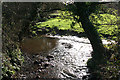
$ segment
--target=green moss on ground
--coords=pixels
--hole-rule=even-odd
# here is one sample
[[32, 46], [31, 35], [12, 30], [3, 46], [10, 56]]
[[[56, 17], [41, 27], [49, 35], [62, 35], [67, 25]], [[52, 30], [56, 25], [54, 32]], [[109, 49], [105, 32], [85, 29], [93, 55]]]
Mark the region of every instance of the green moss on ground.
[[[81, 28], [83, 27], [80, 27], [80, 24], [79, 24], [74, 20], [72, 16], [70, 16], [70, 14], [64, 11], [60, 11], [62, 12], [58, 11], [59, 13], [59, 16], [55, 18], [52, 18], [44, 22], [35, 23], [37, 24], [31, 28], [33, 28], [33, 29], [37, 27], [37, 28], [41, 28], [46, 27], [52, 28], [56, 27], [60, 30], [71, 30], [79, 32], [83, 32], [85, 31]], [[55, 13], [54, 15], [56, 15]], [[61, 15], [60, 16], [60, 14], [61, 14]]]
[[[65, 11], [59, 11], [56, 13], [51, 14], [54, 15], [58, 15], [57, 17], [49, 19], [48, 20], [44, 22], [39, 22], [35, 24], [37, 25], [33, 26], [32, 25], [32, 29], [36, 29], [37, 27], [37, 29], [46, 27], [48, 28], [52, 28], [56, 27], [60, 30], [69, 30], [79, 32], [77, 33], [84, 32], [83, 28], [82, 27], [81, 23], [78, 23], [73, 19], [72, 14], [71, 12]], [[115, 40], [117, 39], [116, 35], [118, 31], [118, 27], [116, 23], [117, 22], [117, 18], [120, 18], [120, 17], [116, 17], [115, 15], [105, 13], [103, 14], [94, 14], [94, 13], [90, 15], [90, 20], [94, 25], [100, 34], [101, 37], [104, 38], [106, 37], [111, 39]], [[35, 33], [35, 31], [32, 32]]]

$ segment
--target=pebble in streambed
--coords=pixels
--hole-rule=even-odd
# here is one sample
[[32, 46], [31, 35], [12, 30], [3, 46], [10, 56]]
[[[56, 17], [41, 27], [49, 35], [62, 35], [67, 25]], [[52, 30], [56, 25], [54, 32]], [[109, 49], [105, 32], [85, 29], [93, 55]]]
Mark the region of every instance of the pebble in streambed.
[[63, 70], [63, 73], [62, 73], [65, 77], [65, 74], [68, 76], [75, 78], [77, 78], [77, 76], [72, 73], [71, 72], [67, 70]]
[[46, 58], [48, 59], [48, 62], [54, 59], [54, 56], [50, 55], [49, 54]]
[[43, 57], [38, 60], [36, 60], [35, 59], [34, 64], [40, 66], [41, 71], [43, 69], [49, 68], [47, 67], [51, 66], [49, 67], [55, 67], [53, 65], [49, 63], [50, 61], [54, 59], [54, 56], [50, 55], [46, 56], [44, 59]]
[[74, 46], [69, 43], [60, 43], [66, 47], [64, 48], [68, 48], [69, 49], [73, 47]]

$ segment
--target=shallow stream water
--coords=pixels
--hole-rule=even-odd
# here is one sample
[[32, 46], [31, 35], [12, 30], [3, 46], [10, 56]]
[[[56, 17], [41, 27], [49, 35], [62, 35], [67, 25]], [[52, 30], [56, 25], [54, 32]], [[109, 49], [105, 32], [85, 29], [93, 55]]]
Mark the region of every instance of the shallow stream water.
[[[21, 49], [23, 52], [24, 53], [25, 61], [22, 67], [21, 66], [21, 71], [18, 72], [15, 76], [15, 77], [28, 79], [29, 78], [39, 78], [37, 79], [43, 78], [41, 79], [48, 78], [66, 78], [84, 80], [88, 80], [88, 78], [90, 75], [90, 74], [87, 67], [87, 60], [91, 58], [91, 56], [92, 48], [90, 43], [88, 39], [83, 37], [81, 38], [74, 36], [62, 36], [64, 37], [59, 36], [55, 35], [57, 36], [41, 36], [32, 38], [28, 38], [24, 39], [22, 43], [21, 44]], [[111, 43], [104, 40], [103, 39], [103, 43], [106, 44]]]

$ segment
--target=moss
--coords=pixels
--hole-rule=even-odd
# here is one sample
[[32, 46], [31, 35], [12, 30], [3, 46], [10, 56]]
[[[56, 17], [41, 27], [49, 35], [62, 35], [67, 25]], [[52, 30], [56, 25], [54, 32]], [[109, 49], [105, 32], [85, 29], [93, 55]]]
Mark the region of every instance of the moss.
[[[51, 28], [51, 29], [55, 27], [55, 25], [58, 29], [59, 30], [69, 30], [79, 32], [77, 33], [84, 32], [83, 28], [82, 27], [81, 23], [77, 23], [74, 19], [72, 15], [71, 15], [72, 13], [68, 11], [58, 11], [57, 15], [58, 13], [59, 15], [57, 17], [49, 19], [48, 20], [44, 22], [39, 22], [35, 24], [37, 25], [33, 26], [32, 27], [33, 32], [37, 30], [35, 29], [40, 29], [46, 27], [47, 27], [46, 29], [48, 33], [49, 31], [47, 29], [47, 28]], [[100, 34], [102, 38], [107, 38], [115, 40], [118, 38], [116, 36], [118, 31], [117, 21], [119, 17], [113, 14], [103, 13], [105, 14], [101, 14], [97, 13], [99, 14], [92, 13], [89, 17], [90, 20], [94, 25]], [[117, 24], [115, 25], [109, 25], [111, 24]], [[108, 11], [108, 13], [110, 9], [111, 10], [110, 8]], [[116, 12], [115, 9], [114, 12]], [[54, 14], [55, 13], [51, 14], [54, 15]]]

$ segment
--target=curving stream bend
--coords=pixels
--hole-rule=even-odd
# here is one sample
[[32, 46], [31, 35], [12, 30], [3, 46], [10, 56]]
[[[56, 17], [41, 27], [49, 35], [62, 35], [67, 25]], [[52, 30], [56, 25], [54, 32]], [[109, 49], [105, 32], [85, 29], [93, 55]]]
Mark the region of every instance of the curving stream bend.
[[[87, 67], [87, 60], [91, 58], [91, 54], [90, 53], [92, 52], [92, 48], [90, 43], [88, 39], [83, 37], [81, 38], [74, 36], [64, 36], [62, 37], [57, 35], [55, 36], [48, 36], [50, 37], [43, 36], [37, 37], [30, 39], [24, 39], [24, 40], [21, 44], [21, 49], [24, 53], [25, 61], [22, 67], [21, 66], [21, 71], [20, 71], [13, 77], [24, 78], [64, 78], [88, 80], [88, 78], [90, 75], [90, 74]], [[103, 43], [106, 44], [111, 43], [104, 40], [103, 39]]]

